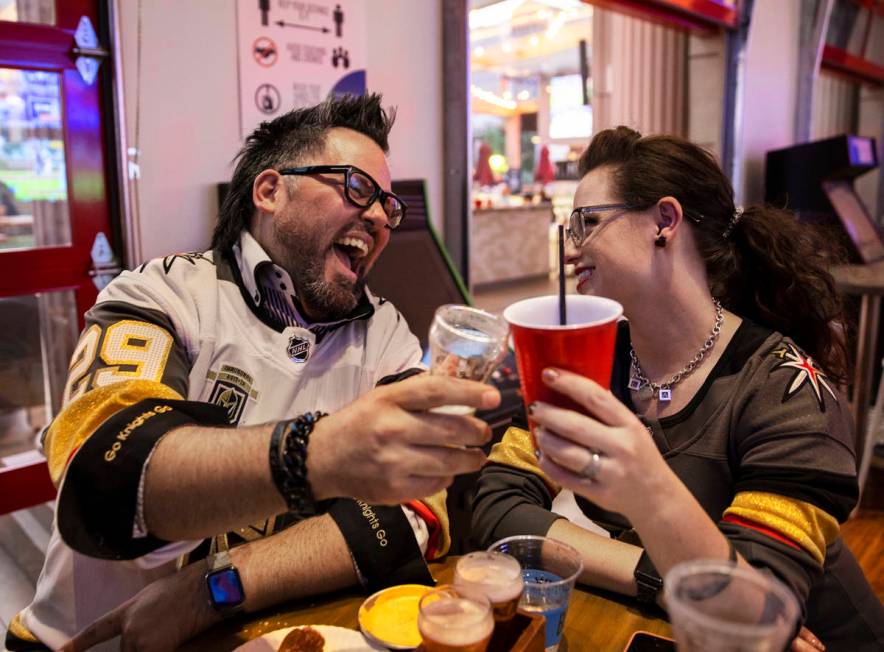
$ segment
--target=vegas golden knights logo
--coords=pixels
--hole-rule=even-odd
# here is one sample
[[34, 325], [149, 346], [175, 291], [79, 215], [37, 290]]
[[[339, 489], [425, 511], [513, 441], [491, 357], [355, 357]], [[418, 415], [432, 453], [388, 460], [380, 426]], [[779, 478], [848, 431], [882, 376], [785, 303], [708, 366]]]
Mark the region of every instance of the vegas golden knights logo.
[[300, 363], [306, 362], [309, 357], [310, 351], [310, 341], [303, 337], [296, 335], [291, 335], [287, 348], [287, 353], [289, 357], [293, 362]]
[[257, 400], [258, 392], [252, 388], [252, 378], [246, 371], [227, 365], [222, 365], [220, 371], [209, 371], [208, 379], [215, 381], [209, 398], [209, 402], [223, 408], [227, 411], [228, 422], [232, 425], [237, 425], [243, 413], [246, 403], [250, 399]]

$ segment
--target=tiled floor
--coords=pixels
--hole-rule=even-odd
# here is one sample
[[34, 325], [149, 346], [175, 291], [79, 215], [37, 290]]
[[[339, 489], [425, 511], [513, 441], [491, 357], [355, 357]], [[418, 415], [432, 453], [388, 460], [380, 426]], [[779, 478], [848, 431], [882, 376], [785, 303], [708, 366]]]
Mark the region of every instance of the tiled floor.
[[48, 543], [53, 512], [51, 504], [47, 503], [28, 510], [24, 510], [0, 517], [0, 649], [3, 649], [2, 643], [9, 622], [14, 615], [32, 600], [37, 579], [42, 568], [44, 554]]

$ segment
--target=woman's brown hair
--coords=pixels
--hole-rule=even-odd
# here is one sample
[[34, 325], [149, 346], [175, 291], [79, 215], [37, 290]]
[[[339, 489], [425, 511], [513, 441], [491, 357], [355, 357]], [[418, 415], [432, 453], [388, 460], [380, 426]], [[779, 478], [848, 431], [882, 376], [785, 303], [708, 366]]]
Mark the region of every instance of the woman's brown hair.
[[641, 209], [652, 207], [661, 197], [672, 196], [680, 201], [705, 265], [711, 293], [734, 313], [789, 336], [837, 382], [844, 382], [848, 375], [848, 359], [845, 338], [839, 330], [846, 324], [842, 302], [828, 269], [834, 255], [815, 229], [798, 222], [790, 212], [763, 205], [751, 205], [738, 214], [731, 184], [709, 152], [681, 138], [670, 136], [643, 136], [635, 130], [622, 126], [602, 131], [594, 137], [579, 161], [580, 177], [597, 167], [610, 166], [615, 190], [621, 201]]

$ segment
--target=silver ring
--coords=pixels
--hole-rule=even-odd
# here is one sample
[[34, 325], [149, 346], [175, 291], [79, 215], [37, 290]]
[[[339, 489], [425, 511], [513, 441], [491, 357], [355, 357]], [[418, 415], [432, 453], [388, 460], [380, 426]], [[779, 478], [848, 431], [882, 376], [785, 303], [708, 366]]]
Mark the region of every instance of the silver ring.
[[600, 470], [603, 456], [597, 452], [593, 452], [590, 460], [579, 474], [590, 481], [595, 481]]

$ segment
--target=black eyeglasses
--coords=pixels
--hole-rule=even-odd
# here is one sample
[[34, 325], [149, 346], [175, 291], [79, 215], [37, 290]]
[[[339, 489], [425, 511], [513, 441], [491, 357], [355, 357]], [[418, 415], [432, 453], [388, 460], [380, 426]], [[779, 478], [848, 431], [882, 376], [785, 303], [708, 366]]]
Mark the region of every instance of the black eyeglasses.
[[569, 226], [566, 230], [567, 237], [570, 237], [575, 246], [579, 248], [588, 236], [590, 229], [598, 225], [601, 221], [599, 217], [593, 214], [614, 210], [635, 210], [638, 208], [629, 204], [619, 203], [617, 204], [608, 204], [578, 207], [573, 210], [569, 219]]
[[282, 175], [308, 175], [326, 173], [344, 173], [344, 195], [351, 204], [361, 208], [368, 208], [376, 201], [380, 200], [382, 208], [387, 216], [390, 230], [396, 229], [404, 218], [407, 211], [407, 205], [403, 200], [393, 193], [384, 191], [370, 175], [356, 167], [351, 165], [317, 165], [282, 169], [277, 171]]

